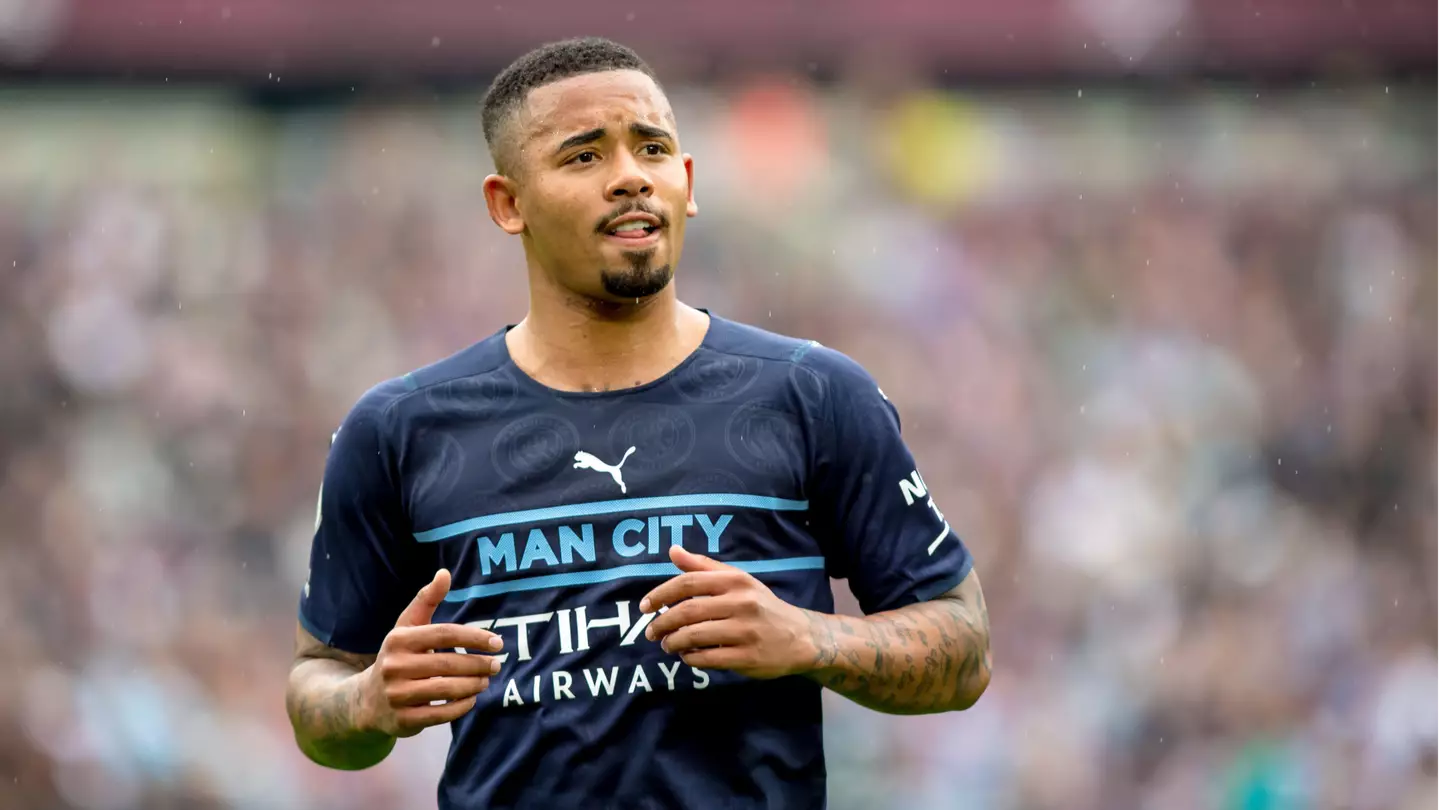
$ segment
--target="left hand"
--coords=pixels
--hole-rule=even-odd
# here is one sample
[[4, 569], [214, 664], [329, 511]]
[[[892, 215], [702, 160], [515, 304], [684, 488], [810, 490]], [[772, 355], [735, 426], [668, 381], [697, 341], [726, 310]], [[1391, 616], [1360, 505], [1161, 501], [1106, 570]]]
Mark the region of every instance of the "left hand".
[[735, 567], [672, 545], [669, 558], [683, 572], [651, 590], [639, 605], [643, 614], [668, 606], [668, 610], [655, 618], [645, 630], [646, 639], [659, 640], [666, 652], [677, 653], [686, 664], [698, 668], [728, 670], [762, 680], [800, 673], [811, 667], [815, 657], [806, 611], [783, 601], [755, 577]]

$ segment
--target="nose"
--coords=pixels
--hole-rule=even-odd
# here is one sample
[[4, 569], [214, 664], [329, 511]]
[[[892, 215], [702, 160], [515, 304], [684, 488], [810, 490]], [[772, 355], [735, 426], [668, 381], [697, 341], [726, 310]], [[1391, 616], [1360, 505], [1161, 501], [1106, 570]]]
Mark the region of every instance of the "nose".
[[615, 172], [606, 189], [607, 200], [612, 202], [625, 198], [651, 197], [653, 190], [653, 184], [633, 157], [627, 155], [614, 161]]

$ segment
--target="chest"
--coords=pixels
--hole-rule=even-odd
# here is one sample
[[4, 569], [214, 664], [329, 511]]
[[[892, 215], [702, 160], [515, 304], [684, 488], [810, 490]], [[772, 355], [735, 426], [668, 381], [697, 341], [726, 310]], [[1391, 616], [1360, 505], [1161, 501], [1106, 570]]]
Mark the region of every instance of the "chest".
[[437, 544], [438, 558], [475, 597], [555, 585], [623, 579], [650, 566], [668, 567], [668, 547], [674, 544], [730, 562], [764, 567], [787, 564], [779, 561], [818, 557], [818, 546], [808, 530], [810, 504], [806, 495], [810, 441], [802, 415], [777, 396], [758, 396], [735, 401], [532, 402], [527, 406], [416, 425], [399, 470], [405, 510], [418, 542]]

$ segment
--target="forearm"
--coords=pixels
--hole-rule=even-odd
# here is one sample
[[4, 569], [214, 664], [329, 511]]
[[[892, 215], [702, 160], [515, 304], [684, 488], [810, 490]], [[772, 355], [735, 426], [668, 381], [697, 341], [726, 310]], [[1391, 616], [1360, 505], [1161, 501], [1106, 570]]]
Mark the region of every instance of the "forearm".
[[807, 611], [815, 653], [812, 667], [805, 674], [825, 686], [871, 709], [894, 714], [920, 714], [962, 710], [974, 704], [988, 685], [991, 671], [988, 616], [977, 578], [973, 574], [954, 590], [934, 600], [863, 618], [830, 615]]
[[384, 759], [394, 747], [396, 739], [382, 732], [366, 730], [360, 710], [360, 682], [362, 671], [351, 663], [327, 658], [312, 658], [297, 662], [291, 672], [287, 692], [287, 708], [299, 747], [314, 762], [327, 767], [343, 770], [359, 770], [371, 767]]

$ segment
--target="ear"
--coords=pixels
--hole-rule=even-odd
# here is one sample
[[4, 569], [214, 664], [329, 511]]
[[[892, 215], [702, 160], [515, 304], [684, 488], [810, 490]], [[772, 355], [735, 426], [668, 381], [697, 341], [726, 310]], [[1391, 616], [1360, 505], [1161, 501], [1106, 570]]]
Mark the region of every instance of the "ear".
[[687, 206], [686, 211], [687, 217], [695, 217], [698, 213], [698, 208], [694, 196], [694, 181], [693, 158], [689, 153], [682, 155], [687, 177]]
[[482, 189], [491, 218], [502, 230], [511, 235], [520, 235], [525, 229], [524, 218], [518, 206], [517, 185], [514, 180], [503, 175], [491, 174], [484, 179]]

